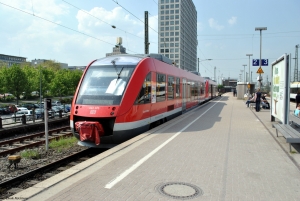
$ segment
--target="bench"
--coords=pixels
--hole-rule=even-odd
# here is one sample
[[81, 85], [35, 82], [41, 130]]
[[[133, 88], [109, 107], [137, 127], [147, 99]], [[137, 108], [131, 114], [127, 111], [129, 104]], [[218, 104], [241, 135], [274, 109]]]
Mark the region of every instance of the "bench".
[[273, 126], [276, 130], [277, 138], [278, 136], [278, 131], [286, 138], [286, 142], [289, 143], [290, 149], [290, 153], [291, 151], [291, 143], [300, 143], [300, 133], [291, 126], [287, 124], [281, 124], [275, 123], [277, 124], [273, 124]]
[[250, 104], [249, 102], [249, 106], [252, 111], [254, 107], [255, 109], [256, 107], [256, 103], [255, 102], [251, 102]]

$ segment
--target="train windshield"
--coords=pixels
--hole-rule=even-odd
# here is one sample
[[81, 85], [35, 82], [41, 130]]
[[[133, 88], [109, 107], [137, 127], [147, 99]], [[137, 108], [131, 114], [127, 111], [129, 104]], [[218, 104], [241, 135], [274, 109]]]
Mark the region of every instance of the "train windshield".
[[[108, 57], [101, 60], [95, 62], [90, 66], [85, 75], [81, 84], [79, 92], [76, 100], [76, 104], [91, 105], [119, 105], [121, 101], [124, 91], [135, 67], [136, 67], [136, 63], [131, 60], [128, 62], [122, 61], [121, 63], [119, 57], [114, 58], [112, 57]], [[111, 65], [105, 65], [109, 63]]]

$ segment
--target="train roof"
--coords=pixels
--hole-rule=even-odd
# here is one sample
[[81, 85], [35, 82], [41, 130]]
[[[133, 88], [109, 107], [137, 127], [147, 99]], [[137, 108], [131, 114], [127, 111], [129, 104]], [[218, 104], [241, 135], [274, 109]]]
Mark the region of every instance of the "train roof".
[[106, 58], [116, 58], [121, 56], [124, 57], [137, 57], [143, 59], [141, 58], [145, 58], [148, 57], [153, 58], [168, 64], [171, 65], [173, 65], [174, 64], [172, 60], [164, 56], [165, 55], [150, 53], [152, 54], [121, 54], [113, 55], [105, 57]]
[[[115, 60], [116, 61], [119, 63], [125, 64], [135, 64], [139, 63], [142, 59], [147, 58], [153, 58], [157, 60], [165, 63], [169, 65], [173, 65], [174, 67], [174, 64], [171, 59], [168, 58], [160, 54], [156, 54], [152, 53], [150, 54], [120, 54], [112, 55], [99, 59], [104, 65], [106, 64], [110, 64], [111, 62]], [[186, 72], [191, 73], [200, 77], [201, 77], [200, 73], [196, 71], [186, 71], [185, 69]], [[203, 79], [210, 80], [211, 85], [212, 84], [216, 84], [217, 83], [213, 80], [211, 80], [208, 77]]]

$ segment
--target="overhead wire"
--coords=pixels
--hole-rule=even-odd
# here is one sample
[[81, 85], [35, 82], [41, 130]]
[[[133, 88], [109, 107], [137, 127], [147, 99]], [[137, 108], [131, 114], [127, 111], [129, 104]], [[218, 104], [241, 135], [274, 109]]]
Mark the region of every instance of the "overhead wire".
[[158, 3], [157, 2], [153, 0], [153, 2], [155, 2], [158, 6]]
[[[124, 7], [115, 0], [111, 0], [114, 2], [125, 10], [133, 16], [144, 24], [146, 23], [140, 19], [131, 12]], [[158, 34], [158, 32], [150, 26], [148, 26], [148, 27]]]
[[[115, 26], [111, 24], [107, 22], [106, 22], [103, 20], [97, 17], [82, 9], [81, 9], [74, 5], [64, 0], [62, 0], [62, 1], [75, 8], [95, 18], [98, 20], [99, 20], [106, 24], [111, 26], [111, 27]], [[143, 39], [143, 38], [139, 36], [124, 30], [117, 27], [114, 28], [117, 29], [121, 31], [123, 31], [127, 33], [137, 37], [141, 39]], [[152, 43], [154, 43], [153, 41]]]
[[[100, 41], [111, 45], [114, 46], [116, 45], [114, 44], [113, 44], [104, 40], [97, 38], [93, 36], [87, 34], [83, 32], [78, 31], [69, 27], [63, 25], [52, 21], [42, 17], [32, 14], [28, 12], [12, 6], [5, 4], [1, 2], [0, 3], [1, 4], [11, 8], [27, 14], [32, 15], [33, 15], [33, 16], [48, 22], [65, 28], [81, 34], [92, 38]], [[139, 54], [138, 53], [129, 49], [126, 50]]]
[[150, 15], [156, 19], [158, 20], [158, 18], [150, 13], [151, 12], [148, 12], [149, 14]]

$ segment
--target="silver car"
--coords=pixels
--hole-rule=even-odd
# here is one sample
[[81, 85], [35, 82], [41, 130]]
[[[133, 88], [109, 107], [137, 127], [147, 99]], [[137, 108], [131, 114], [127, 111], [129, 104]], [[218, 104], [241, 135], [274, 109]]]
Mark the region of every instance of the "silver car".
[[22, 110], [17, 112], [11, 116], [13, 119], [16, 118], [16, 121], [21, 121], [23, 115], [27, 116], [26, 117], [26, 121], [31, 121], [33, 118], [33, 111], [31, 110]]

